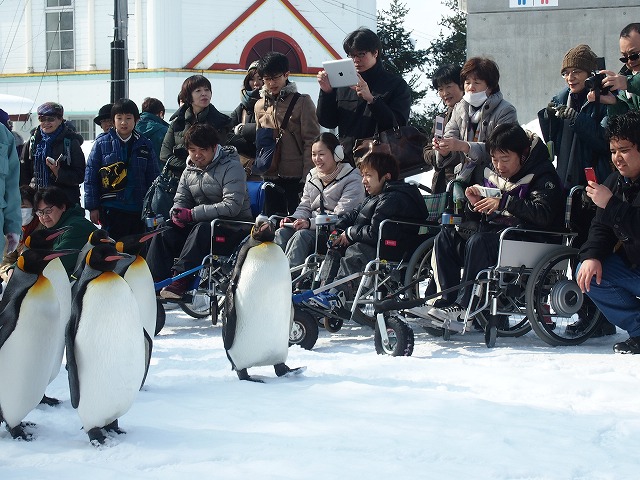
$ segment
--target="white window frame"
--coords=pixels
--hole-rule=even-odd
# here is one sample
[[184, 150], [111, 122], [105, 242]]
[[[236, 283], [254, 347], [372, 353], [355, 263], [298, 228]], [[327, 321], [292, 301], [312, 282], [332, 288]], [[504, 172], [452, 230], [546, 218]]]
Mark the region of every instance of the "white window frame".
[[[44, 11], [45, 15], [45, 28], [46, 32], [45, 37], [46, 59], [45, 71], [75, 70], [75, 25], [76, 19], [74, 13], [74, 0], [44, 0], [45, 7]], [[72, 25], [70, 29], [61, 30], [61, 21], [60, 16], [63, 14], [71, 16]], [[50, 25], [48, 19], [52, 13], [58, 16], [57, 29], [49, 29]], [[63, 48], [61, 41], [67, 41], [68, 35], [71, 35], [71, 48]], [[71, 56], [71, 65], [67, 66], [63, 60], [63, 56]], [[50, 3], [57, 5], [49, 6]], [[56, 63], [51, 64], [52, 60]]]

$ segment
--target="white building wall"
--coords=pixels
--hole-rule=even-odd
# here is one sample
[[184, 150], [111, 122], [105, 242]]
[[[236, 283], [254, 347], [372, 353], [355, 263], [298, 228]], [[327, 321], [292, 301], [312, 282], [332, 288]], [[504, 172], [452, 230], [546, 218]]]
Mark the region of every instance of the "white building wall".
[[[238, 104], [244, 71], [222, 71], [206, 70], [214, 63], [237, 64], [248, 41], [261, 32], [275, 30], [290, 36], [301, 48], [308, 67], [321, 68], [322, 61], [332, 58], [330, 52], [279, 0], [267, 0], [197, 65], [201, 69], [189, 70], [183, 67], [256, 2], [248, 0], [128, 0], [128, 20], [129, 96], [140, 106], [144, 97], [151, 96], [163, 100], [169, 114], [177, 108], [176, 97], [184, 79], [195, 73], [202, 73], [213, 82], [213, 102], [220, 111], [231, 112]], [[74, 0], [75, 71], [46, 72], [45, 0], [14, 0], [10, 2], [0, 2], [0, 93], [23, 96], [33, 100], [32, 112], [44, 101], [57, 101], [64, 105], [66, 116], [92, 116], [110, 97], [110, 44], [114, 33], [113, 0]], [[340, 56], [344, 56], [342, 41], [347, 34], [360, 26], [366, 26], [375, 30], [376, 0], [358, 0], [352, 3], [322, 2], [307, 0], [290, 0], [291, 4]], [[317, 99], [318, 89], [314, 74], [292, 75], [300, 91]], [[26, 131], [36, 123], [32, 121], [18, 127]], [[27, 112], [8, 112], [14, 114]]]

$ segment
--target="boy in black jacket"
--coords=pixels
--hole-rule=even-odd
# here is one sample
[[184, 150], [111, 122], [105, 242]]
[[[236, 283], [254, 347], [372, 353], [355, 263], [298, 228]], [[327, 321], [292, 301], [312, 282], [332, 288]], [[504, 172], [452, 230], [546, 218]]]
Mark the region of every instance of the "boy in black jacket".
[[[380, 225], [383, 220], [391, 218], [409, 222], [424, 222], [428, 215], [424, 200], [418, 188], [414, 185], [398, 181], [399, 167], [396, 158], [389, 153], [375, 152], [364, 155], [359, 166], [362, 176], [362, 181], [368, 196], [358, 207], [340, 218], [336, 224], [330, 251], [328, 252], [323, 268], [327, 273], [325, 283], [347, 276], [351, 274], [364, 271], [366, 264], [375, 258]], [[344, 306], [344, 297], [339, 294], [343, 292], [348, 297], [352, 296], [354, 288], [350, 281], [340, 285], [340, 292], [333, 289], [323, 292], [308, 300], [311, 304], [329, 309]]]

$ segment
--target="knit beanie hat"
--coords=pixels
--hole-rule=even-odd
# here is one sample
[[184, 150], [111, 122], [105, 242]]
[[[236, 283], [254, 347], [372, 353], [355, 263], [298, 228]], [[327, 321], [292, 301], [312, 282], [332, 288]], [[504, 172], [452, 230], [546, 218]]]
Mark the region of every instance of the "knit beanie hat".
[[568, 51], [565, 55], [562, 64], [561, 73], [568, 68], [576, 68], [591, 73], [597, 69], [597, 58], [595, 54], [587, 44], [580, 44]]
[[37, 110], [37, 116], [55, 116], [63, 119], [64, 111], [63, 107], [61, 104], [54, 102], [46, 102], [39, 106]]

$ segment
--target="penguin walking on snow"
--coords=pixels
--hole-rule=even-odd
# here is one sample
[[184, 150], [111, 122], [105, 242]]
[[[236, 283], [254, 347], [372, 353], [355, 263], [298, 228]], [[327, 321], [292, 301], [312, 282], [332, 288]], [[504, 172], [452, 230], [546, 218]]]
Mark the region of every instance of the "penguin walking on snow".
[[142, 384], [145, 371], [145, 341], [137, 302], [130, 287], [124, 279], [113, 271], [117, 262], [125, 256], [117, 251], [113, 244], [99, 244], [88, 252], [86, 259], [87, 264], [77, 284], [78, 288], [73, 300], [71, 318], [66, 331], [67, 366], [72, 406], [77, 409], [85, 431], [93, 445], [105, 444], [106, 432], [125, 433], [118, 427], [118, 419], [129, 410]]
[[165, 313], [164, 308], [157, 298], [152, 275], [146, 261], [140, 254], [145, 243], [156, 235], [161, 233], [170, 227], [165, 227], [141, 234], [128, 235], [119, 239], [115, 244], [116, 251], [128, 254], [128, 258], [123, 258], [117, 262], [114, 272], [122, 276], [129, 285], [136, 299], [140, 312], [140, 319], [143, 327], [145, 339], [145, 380], [147, 375], [153, 347], [153, 337], [163, 328], [165, 321]]
[[251, 232], [250, 239], [241, 247], [225, 298], [225, 312], [222, 332], [225, 350], [230, 361], [240, 380], [260, 381], [249, 376], [247, 369], [256, 366], [273, 365], [277, 376], [305, 371], [303, 366], [292, 370], [285, 363], [287, 358], [292, 317], [293, 316], [291, 278], [288, 261], [281, 248], [274, 243], [275, 226], [267, 218], [258, 218]]
[[[66, 326], [70, 316], [71, 308], [71, 299], [72, 295], [69, 277], [64, 266], [59, 258], [55, 258], [49, 262], [44, 269], [43, 274], [52, 283], [55, 292], [58, 298], [60, 309], [60, 316], [55, 334], [56, 351], [49, 381], [50, 384], [59, 374], [64, 354], [64, 346], [65, 342], [64, 338]], [[70, 227], [66, 226], [58, 229], [43, 229], [35, 231], [25, 239], [24, 245], [29, 249], [44, 250], [52, 250], [56, 239], [67, 231]], [[60, 400], [45, 395], [42, 398], [41, 403], [51, 406], [59, 405]]]
[[28, 424], [22, 423], [27, 414], [39, 404], [47, 387], [58, 348], [57, 344], [60, 315], [60, 308], [57, 295], [52, 284], [42, 273], [48, 261], [78, 250], [42, 251], [30, 249], [24, 251], [18, 260], [10, 281], [7, 285], [2, 303], [3, 308], [0, 312], [0, 422], [4, 420], [6, 428], [14, 438], [31, 439], [31, 434], [24, 431]]

